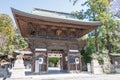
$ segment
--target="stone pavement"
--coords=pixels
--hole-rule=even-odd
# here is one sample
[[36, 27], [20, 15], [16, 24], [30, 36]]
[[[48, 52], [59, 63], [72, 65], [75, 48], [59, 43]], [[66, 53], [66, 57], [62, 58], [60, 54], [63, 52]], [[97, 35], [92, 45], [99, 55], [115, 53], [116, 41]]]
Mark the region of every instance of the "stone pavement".
[[16, 78], [18, 77], [14, 78], [7, 78], [7, 80], [120, 80], [120, 74], [109, 74], [105, 75], [107, 74], [102, 75], [98, 75], [90, 74], [82, 72], [83, 73], [75, 73], [61, 74], [52, 74], [38, 75], [33, 75], [22, 77], [20, 77]]
[[[53, 71], [52, 74], [44, 74], [44, 75], [32, 75], [31, 73], [28, 74], [25, 74], [26, 71], [29, 71], [30, 72], [30, 69], [24, 69], [22, 68], [22, 69], [18, 69], [17, 71], [14, 70], [12, 71], [12, 74], [14, 74], [14, 76], [11, 76], [11, 77], [6, 79], [6, 80], [120, 80], [120, 74], [103, 74], [103, 75], [95, 75], [90, 73], [87, 73], [87, 72], [81, 72], [81, 73], [61, 73], [61, 72], [60, 73], [57, 71], [58, 70], [58, 68], [55, 68], [56, 70], [55, 72], [58, 72], [53, 74], [54, 71]], [[50, 70], [54, 70], [51, 67], [49, 71], [50, 71], [50, 73], [52, 72]], [[18, 72], [17, 72], [18, 71]]]

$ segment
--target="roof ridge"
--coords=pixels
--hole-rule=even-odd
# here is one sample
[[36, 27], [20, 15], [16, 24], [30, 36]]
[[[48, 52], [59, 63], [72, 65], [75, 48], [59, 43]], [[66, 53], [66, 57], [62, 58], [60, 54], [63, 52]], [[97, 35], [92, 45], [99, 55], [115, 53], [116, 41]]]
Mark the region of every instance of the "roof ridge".
[[35, 10], [36, 10], [49, 12], [62, 14], [73, 15], [75, 14], [72, 13], [63, 12], [57, 11], [49, 10], [37, 8], [32, 9]]

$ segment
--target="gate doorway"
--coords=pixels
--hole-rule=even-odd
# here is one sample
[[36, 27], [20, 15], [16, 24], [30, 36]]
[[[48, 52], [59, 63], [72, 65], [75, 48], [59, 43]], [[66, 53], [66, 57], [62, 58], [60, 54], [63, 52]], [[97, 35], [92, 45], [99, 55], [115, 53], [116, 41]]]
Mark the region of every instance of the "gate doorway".
[[65, 65], [64, 64], [64, 59], [65, 55], [64, 57], [65, 51], [60, 49], [61, 50], [57, 49], [52, 49], [54, 50], [48, 51], [48, 74], [58, 74], [67, 72], [67, 68], [65, 71], [64, 66], [67, 66]]
[[[33, 10], [35, 11], [34, 13], [38, 12], [39, 13], [45, 13], [46, 15], [38, 14], [31, 14], [20, 11], [12, 8], [12, 11], [17, 24], [20, 30], [21, 34], [26, 40], [28, 43], [28, 45], [32, 52], [32, 70], [31, 68], [32, 73], [46, 72], [47, 74], [48, 70], [48, 52], [51, 48], [55, 50], [57, 46], [57, 49], [65, 49], [64, 53], [62, 55], [62, 59], [64, 63], [62, 63], [62, 67], [61, 68], [62, 70], [66, 70], [70, 72], [73, 71], [77, 71], [78, 69], [79, 73], [82, 69], [81, 56], [79, 50], [83, 49], [82, 48], [86, 43], [86, 41], [82, 41], [80, 38], [84, 35], [95, 29], [102, 24], [100, 23], [102, 22], [96, 22], [94, 21], [90, 22], [86, 22], [78, 20], [76, 20], [75, 16], [69, 13], [65, 13], [65, 14], [60, 12], [45, 10], [37, 9]], [[51, 14], [54, 16], [52, 17], [48, 17], [47, 14]], [[56, 13], [57, 15], [61, 15], [56, 18], [55, 19], [54, 14], [56, 17]], [[38, 49], [38, 51], [36, 51], [36, 48], [45, 48], [43, 49]], [[66, 19], [65, 19], [66, 17], [70, 17]]]

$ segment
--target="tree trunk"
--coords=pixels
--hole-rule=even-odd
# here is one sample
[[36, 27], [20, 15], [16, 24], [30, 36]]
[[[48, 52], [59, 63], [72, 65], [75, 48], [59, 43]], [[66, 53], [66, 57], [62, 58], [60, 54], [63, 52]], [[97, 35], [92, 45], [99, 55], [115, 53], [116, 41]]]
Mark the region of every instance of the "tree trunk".
[[[95, 40], [96, 52], [99, 52], [99, 48], [98, 41], [98, 36], [97, 29], [95, 29]], [[93, 11], [93, 21], [95, 21], [95, 13]]]
[[110, 57], [111, 50], [111, 46], [109, 38], [109, 36], [110, 35], [106, 34], [107, 44], [108, 54]]
[[95, 30], [95, 40], [96, 52], [99, 52], [99, 48], [98, 41], [98, 37], [97, 30]]

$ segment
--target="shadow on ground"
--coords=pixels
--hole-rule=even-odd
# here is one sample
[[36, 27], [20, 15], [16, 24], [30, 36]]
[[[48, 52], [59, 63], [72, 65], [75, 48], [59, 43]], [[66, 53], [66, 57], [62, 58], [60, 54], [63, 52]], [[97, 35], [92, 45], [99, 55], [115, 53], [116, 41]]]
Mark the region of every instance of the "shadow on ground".
[[[48, 73], [39, 74], [41, 73], [37, 74], [38, 75], [44, 75], [57, 74], [68, 74], [68, 72], [64, 70], [52, 69], [48, 69]], [[28, 76], [33, 75], [30, 70], [26, 70], [25, 72], [25, 76]]]

